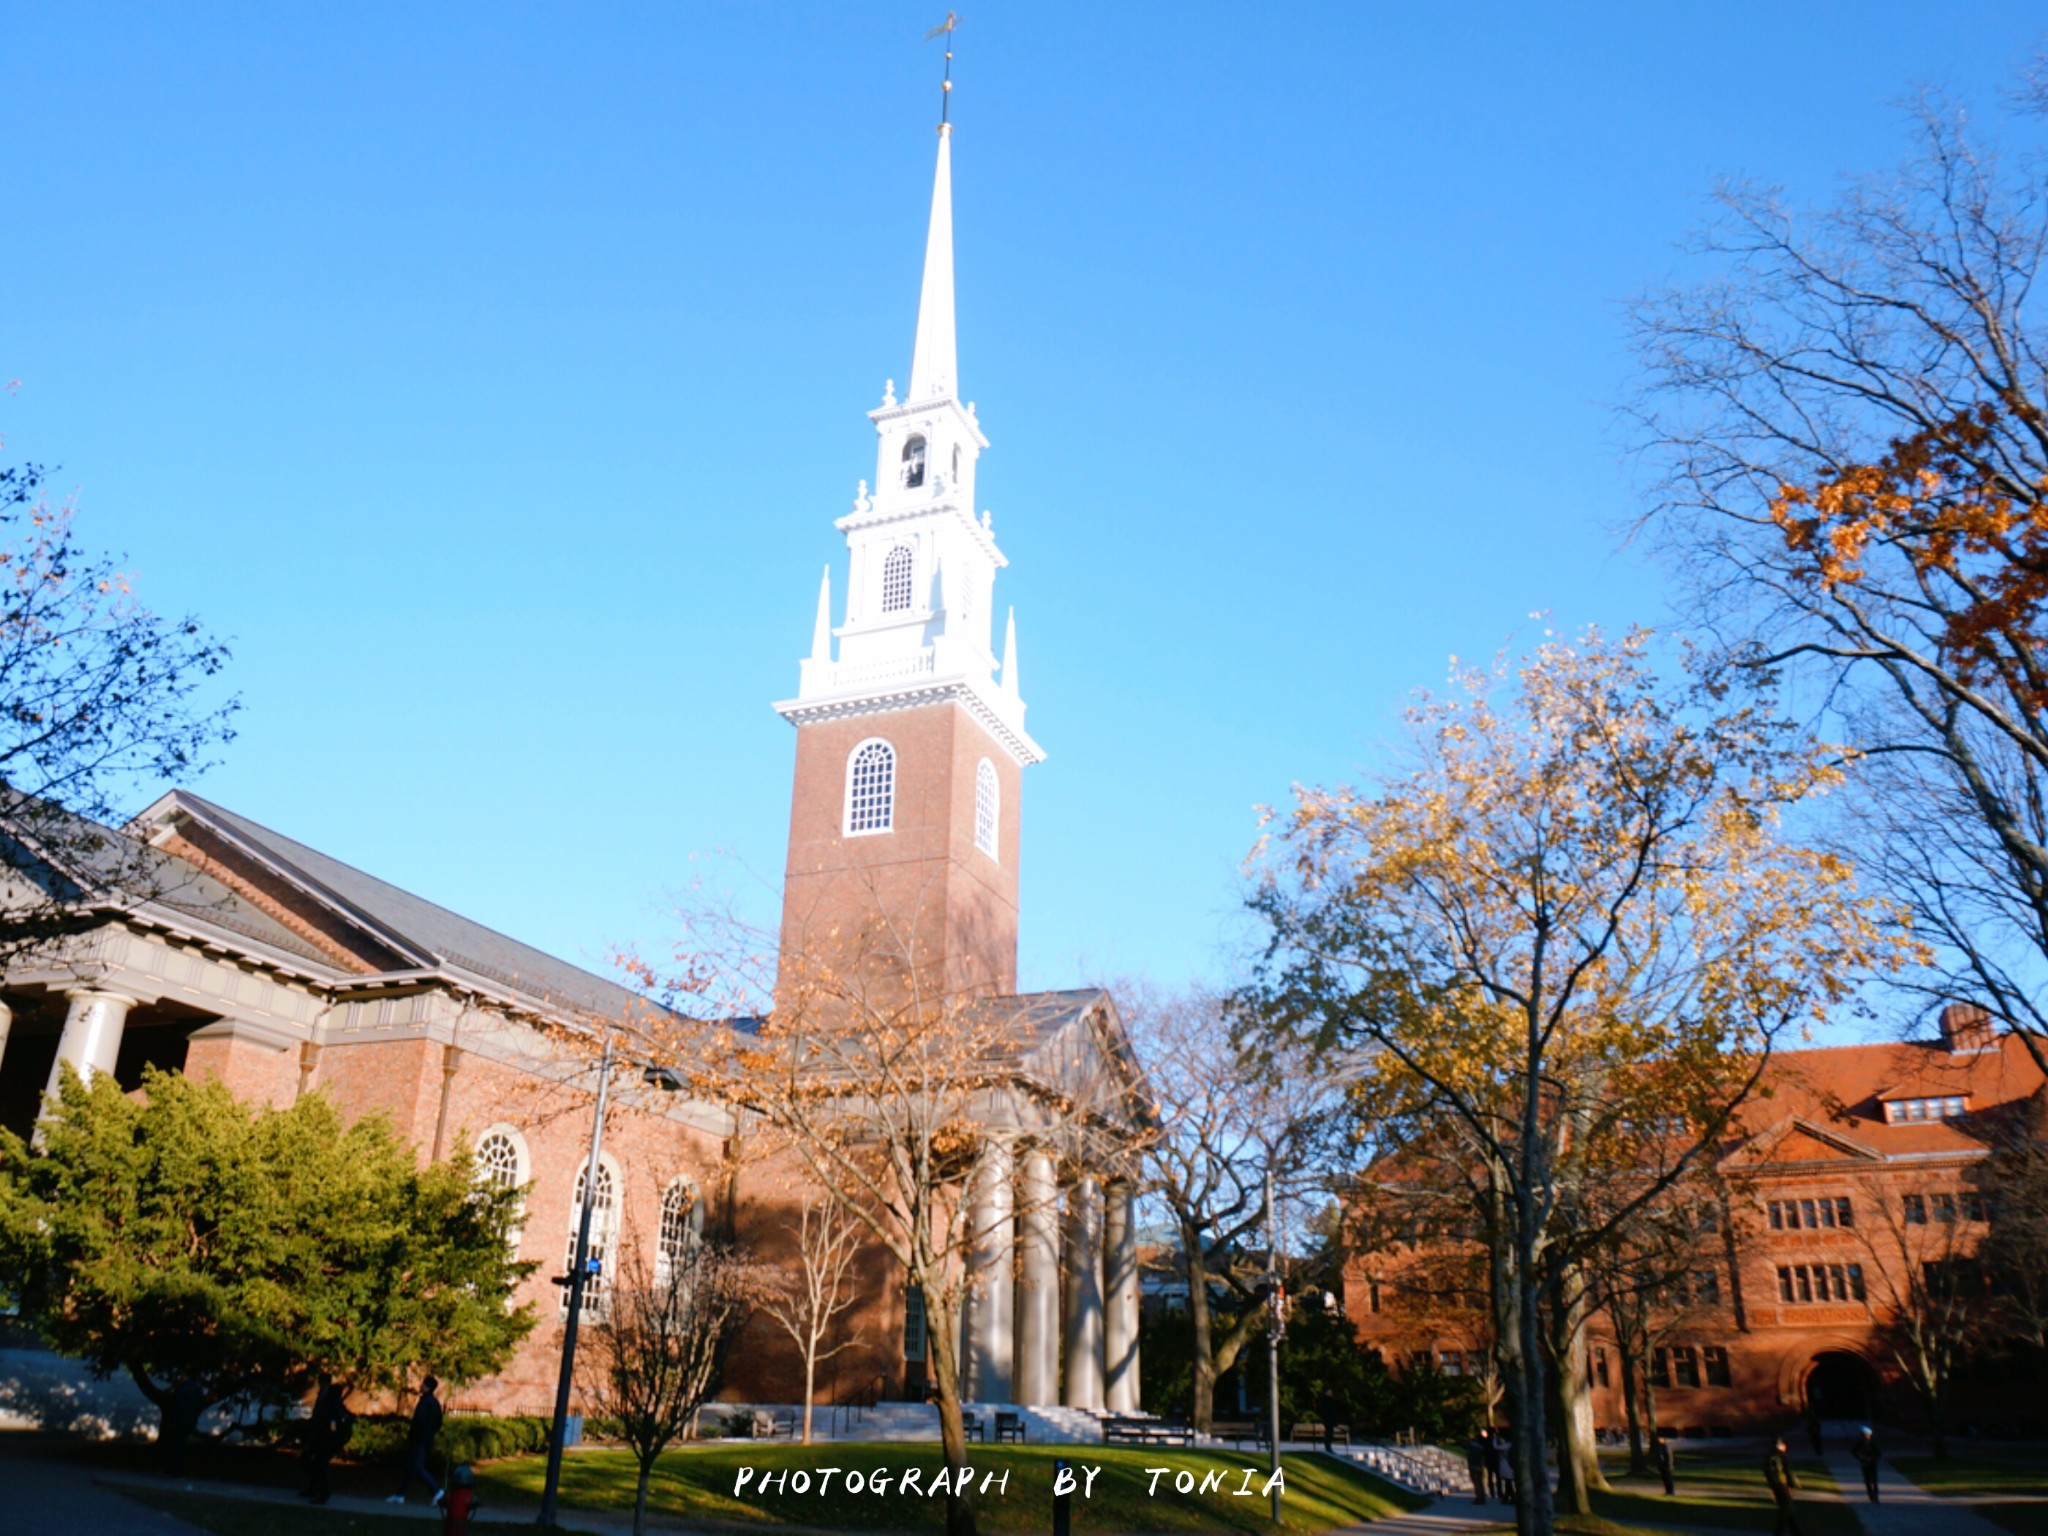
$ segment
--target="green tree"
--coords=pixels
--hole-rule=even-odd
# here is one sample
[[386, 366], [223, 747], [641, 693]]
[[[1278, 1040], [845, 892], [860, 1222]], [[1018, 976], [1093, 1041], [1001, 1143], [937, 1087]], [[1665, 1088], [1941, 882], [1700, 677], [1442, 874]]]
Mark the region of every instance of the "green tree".
[[161, 1409], [180, 1380], [197, 1382], [209, 1404], [242, 1395], [277, 1400], [297, 1394], [322, 1369], [361, 1390], [398, 1388], [417, 1365], [458, 1382], [499, 1369], [534, 1322], [532, 1308], [510, 1306], [513, 1287], [533, 1266], [514, 1261], [507, 1242], [518, 1194], [476, 1182], [467, 1152], [423, 1168], [381, 1118], [346, 1124], [323, 1098], [309, 1095], [285, 1110], [244, 1104], [219, 1083], [148, 1070], [141, 1095], [131, 1099], [105, 1074], [85, 1083], [67, 1069], [57, 1102], [40, 1127], [38, 1148], [0, 1130], [0, 1264], [13, 1278], [22, 1312], [60, 1352], [83, 1358], [104, 1374], [124, 1370]]

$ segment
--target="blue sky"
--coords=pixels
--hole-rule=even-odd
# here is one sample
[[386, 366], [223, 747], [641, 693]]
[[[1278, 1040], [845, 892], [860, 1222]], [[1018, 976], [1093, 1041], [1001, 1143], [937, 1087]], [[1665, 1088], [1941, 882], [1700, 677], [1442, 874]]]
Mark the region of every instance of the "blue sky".
[[[670, 936], [672, 897], [701, 879], [769, 912], [783, 854], [793, 734], [766, 706], [792, 693], [833, 528], [874, 458], [865, 413], [908, 364], [930, 174], [942, 5], [0, 5], [10, 104], [0, 150], [10, 214], [0, 271], [0, 429], [7, 458], [57, 463], [88, 542], [126, 552], [144, 598], [233, 638], [243, 731], [200, 793], [474, 917], [584, 963]], [[2029, 4], [1093, 5], [969, 1], [957, 44], [955, 182], [962, 382], [994, 444], [978, 479], [1006, 550], [1032, 731], [1052, 754], [1025, 787], [1023, 982], [1218, 973], [1260, 802], [1371, 770], [1410, 691], [1551, 615], [1561, 628], [1664, 618], [1664, 585], [1617, 533], [1641, 503], [1613, 407], [1630, 385], [1623, 302], [1689, 272], [1680, 248], [1717, 176], [1756, 176], [1812, 198], [1900, 153], [1899, 96], [1925, 83], [1991, 110], [2047, 27]]]

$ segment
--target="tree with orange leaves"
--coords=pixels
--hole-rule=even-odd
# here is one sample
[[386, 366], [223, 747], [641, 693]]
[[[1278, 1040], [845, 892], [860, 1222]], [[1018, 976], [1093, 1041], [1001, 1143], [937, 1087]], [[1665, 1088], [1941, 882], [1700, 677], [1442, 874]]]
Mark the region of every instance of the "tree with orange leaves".
[[2012, 126], [2030, 139], [2025, 155], [2002, 159], [1965, 130], [1962, 113], [1923, 102], [1917, 152], [1896, 173], [1859, 182], [1831, 208], [1792, 209], [1774, 191], [1737, 187], [1722, 194], [1725, 217], [1702, 244], [1720, 270], [1710, 283], [1646, 300], [1636, 318], [1647, 374], [1637, 416], [1664, 481], [1651, 523], [1691, 580], [1696, 624], [1732, 655], [1761, 668], [1790, 667], [1818, 688], [1814, 706], [1853, 747], [1847, 839], [1864, 871], [1911, 902], [1919, 930], [1940, 947], [1940, 967], [1911, 981], [1930, 1003], [1978, 1002], [2005, 1022], [2048, 1071], [2048, 339], [2033, 303], [2048, 227], [2038, 168], [2048, 97], [2036, 79], [2032, 109]]

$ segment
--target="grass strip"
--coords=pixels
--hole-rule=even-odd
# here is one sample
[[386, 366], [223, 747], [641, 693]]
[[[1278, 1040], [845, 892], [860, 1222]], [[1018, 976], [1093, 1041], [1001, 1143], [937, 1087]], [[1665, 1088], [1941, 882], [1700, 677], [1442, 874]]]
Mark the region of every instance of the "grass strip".
[[[674, 1449], [658, 1460], [650, 1487], [650, 1511], [670, 1518], [764, 1527], [790, 1526], [922, 1536], [943, 1531], [946, 1500], [928, 1492], [944, 1465], [938, 1446], [929, 1443], [800, 1445], [713, 1444]], [[1073, 1499], [1074, 1528], [1092, 1533], [1270, 1533], [1264, 1457], [1248, 1453], [1160, 1448], [1026, 1446], [970, 1449], [979, 1529], [987, 1536], [1040, 1536], [1051, 1527], [1056, 1458], [1082, 1469]], [[1283, 1527], [1294, 1532], [1321, 1532], [1420, 1507], [1425, 1501], [1357, 1468], [1317, 1455], [1284, 1456]], [[564, 1464], [562, 1492], [567, 1505], [588, 1510], [630, 1511], [637, 1474], [632, 1456], [619, 1449], [577, 1451]], [[492, 1464], [479, 1470], [480, 1493], [487, 1503], [531, 1502], [538, 1497], [545, 1471], [542, 1458], [526, 1456]], [[810, 1491], [798, 1493], [787, 1487], [795, 1473], [809, 1474]], [[904, 1471], [916, 1471], [915, 1493], [903, 1492]], [[887, 1492], [868, 1492], [878, 1472], [887, 1478]], [[1175, 1473], [1188, 1473], [1194, 1491], [1179, 1491]], [[825, 1469], [835, 1469], [830, 1494], [820, 1492]], [[847, 1493], [848, 1473], [857, 1474], [864, 1491]], [[742, 1467], [755, 1471], [744, 1491], [737, 1488]], [[776, 1473], [779, 1485], [763, 1492], [763, 1479]]]

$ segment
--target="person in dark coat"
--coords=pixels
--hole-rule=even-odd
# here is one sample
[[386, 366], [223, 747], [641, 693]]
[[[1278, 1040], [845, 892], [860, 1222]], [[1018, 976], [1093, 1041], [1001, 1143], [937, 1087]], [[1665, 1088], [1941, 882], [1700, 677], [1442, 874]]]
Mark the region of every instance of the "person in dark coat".
[[1660, 1430], [1655, 1439], [1654, 1462], [1667, 1496], [1675, 1496], [1675, 1468], [1674, 1455], [1669, 1437]]
[[405, 1458], [405, 1467], [400, 1488], [387, 1502], [405, 1504], [412, 1482], [416, 1479], [424, 1483], [437, 1499], [441, 1494], [441, 1487], [428, 1468], [429, 1455], [443, 1421], [443, 1411], [436, 1395], [438, 1379], [429, 1375], [424, 1380], [410, 1423]]
[[326, 1504], [330, 1497], [329, 1464], [341, 1445], [340, 1425], [345, 1411], [345, 1393], [327, 1372], [318, 1376], [316, 1393], [303, 1444], [305, 1479], [302, 1496], [317, 1504]]
[[1861, 1468], [1868, 1500], [1872, 1504], [1879, 1503], [1878, 1476], [1878, 1465], [1881, 1453], [1872, 1428], [1864, 1426], [1851, 1445], [1851, 1452]]
[[168, 1401], [160, 1411], [159, 1446], [163, 1475], [173, 1478], [184, 1477], [187, 1444], [207, 1406], [205, 1390], [189, 1373], [180, 1376], [173, 1385]]
[[1785, 1438], [1781, 1435], [1775, 1438], [1772, 1449], [1765, 1458], [1764, 1475], [1776, 1507], [1776, 1517], [1773, 1529], [1774, 1536], [1802, 1536], [1796, 1517], [1793, 1492], [1799, 1485], [1790, 1465]]
[[1512, 1442], [1506, 1432], [1497, 1432], [1494, 1439], [1494, 1464], [1497, 1483], [1497, 1495], [1502, 1502], [1513, 1503], [1517, 1496], [1517, 1489], [1512, 1452]]
[[1488, 1501], [1491, 1479], [1489, 1474], [1490, 1446], [1484, 1435], [1475, 1435], [1465, 1445], [1469, 1476], [1472, 1482], [1474, 1502], [1483, 1504]]

